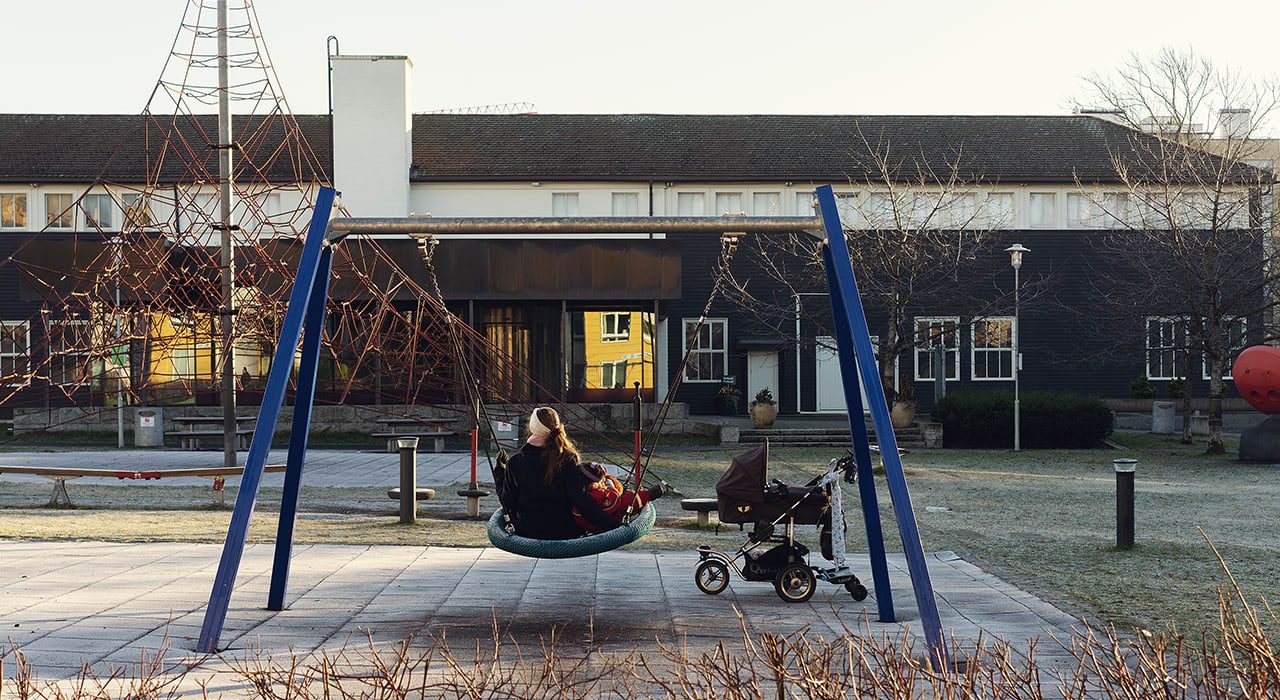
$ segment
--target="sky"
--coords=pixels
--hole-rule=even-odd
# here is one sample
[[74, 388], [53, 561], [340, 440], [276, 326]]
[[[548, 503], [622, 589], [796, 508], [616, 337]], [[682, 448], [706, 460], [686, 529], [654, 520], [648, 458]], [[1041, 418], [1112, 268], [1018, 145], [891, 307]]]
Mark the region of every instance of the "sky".
[[[1087, 95], [1082, 78], [1091, 73], [1108, 74], [1133, 51], [1147, 56], [1164, 46], [1183, 47], [1258, 76], [1280, 73], [1280, 2], [1079, 0], [1067, 3], [891, 1], [759, 2], [752, 0], [616, 1], [256, 0], [253, 4], [284, 93], [295, 113], [323, 113], [327, 108], [325, 37], [337, 35], [344, 54], [408, 55], [413, 63], [413, 108], [416, 112], [508, 102], [531, 102], [540, 113], [1064, 114]], [[0, 28], [0, 66], [5, 66], [0, 113], [139, 113], [148, 101], [188, 3], [215, 0], [24, 0], [6, 4]]]

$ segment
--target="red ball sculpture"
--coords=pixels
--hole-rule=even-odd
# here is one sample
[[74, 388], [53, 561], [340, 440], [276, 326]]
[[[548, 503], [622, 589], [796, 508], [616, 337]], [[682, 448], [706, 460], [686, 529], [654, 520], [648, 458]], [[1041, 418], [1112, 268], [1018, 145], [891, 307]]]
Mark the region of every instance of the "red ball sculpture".
[[1250, 347], [1241, 352], [1233, 365], [1232, 376], [1237, 389], [1249, 404], [1261, 412], [1268, 415], [1280, 414], [1280, 348], [1261, 345]]

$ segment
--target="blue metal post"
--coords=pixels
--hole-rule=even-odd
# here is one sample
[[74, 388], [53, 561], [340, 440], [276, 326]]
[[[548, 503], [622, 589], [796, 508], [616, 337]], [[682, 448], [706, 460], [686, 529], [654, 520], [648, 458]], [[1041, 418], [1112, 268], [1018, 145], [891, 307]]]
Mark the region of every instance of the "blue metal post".
[[331, 188], [321, 188], [316, 200], [312, 217], [298, 266], [298, 275], [292, 291], [272, 364], [232, 515], [197, 647], [200, 653], [215, 653], [229, 604], [267, 456], [277, 423], [306, 312], [316, 282], [323, 244], [336, 193]]
[[326, 312], [330, 272], [332, 263], [332, 247], [325, 246], [322, 251], [315, 281], [307, 308], [301, 358], [298, 373], [287, 465], [276, 540], [274, 561], [267, 608], [271, 610], [283, 610], [291, 561], [291, 551], [313, 406], [315, 383]]
[[[886, 402], [882, 391], [867, 391], [868, 402], [878, 440], [890, 494], [927, 643], [939, 668], [947, 667], [949, 660], [934, 594]], [[833, 312], [837, 309], [834, 301], [837, 296], [843, 300], [845, 315], [834, 322], [837, 328], [844, 324], [851, 332], [852, 348], [838, 340], [842, 369], [855, 361], [864, 386], [879, 387], [879, 378], [873, 350], [832, 188], [824, 185], [815, 191], [829, 249], [824, 260], [832, 266], [837, 289], [833, 290]]]
[[823, 254], [831, 302], [843, 384], [856, 464], [860, 497], [880, 622], [894, 622], [895, 618], [882, 528], [874, 479], [873, 467], [860, 394], [858, 365], [854, 363], [852, 354], [842, 349], [853, 347], [851, 330], [847, 322], [847, 312], [835, 278], [829, 247], [823, 245]]

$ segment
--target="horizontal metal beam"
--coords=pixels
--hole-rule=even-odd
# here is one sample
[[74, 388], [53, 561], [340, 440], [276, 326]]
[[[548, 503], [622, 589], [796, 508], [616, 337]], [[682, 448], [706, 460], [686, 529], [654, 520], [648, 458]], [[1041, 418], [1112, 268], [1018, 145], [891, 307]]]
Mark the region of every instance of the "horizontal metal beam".
[[399, 234], [410, 235], [479, 234], [496, 236], [542, 234], [690, 233], [719, 235], [726, 232], [738, 232], [760, 234], [776, 234], [823, 231], [821, 217], [743, 216], [671, 217], [657, 216], [636, 216], [632, 217], [420, 217], [398, 218], [333, 218], [330, 225], [330, 238], [343, 234]]

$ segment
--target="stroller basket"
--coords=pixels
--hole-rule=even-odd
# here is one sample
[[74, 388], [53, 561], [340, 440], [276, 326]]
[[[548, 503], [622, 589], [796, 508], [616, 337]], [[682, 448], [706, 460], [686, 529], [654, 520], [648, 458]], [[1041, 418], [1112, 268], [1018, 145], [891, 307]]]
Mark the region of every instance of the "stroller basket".
[[768, 445], [765, 443], [743, 454], [734, 457], [730, 467], [716, 484], [719, 520], [723, 523], [745, 524], [776, 521], [790, 510], [790, 516], [796, 524], [821, 524], [830, 506], [829, 498], [822, 487], [791, 486], [777, 482], [771, 485], [768, 478]]

